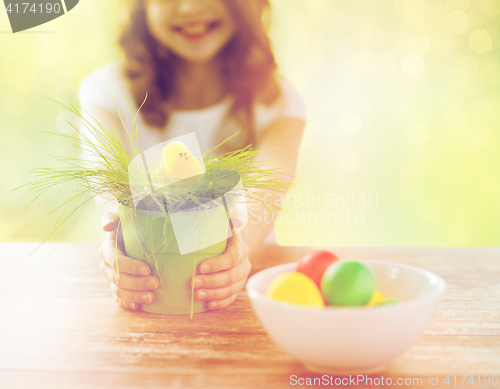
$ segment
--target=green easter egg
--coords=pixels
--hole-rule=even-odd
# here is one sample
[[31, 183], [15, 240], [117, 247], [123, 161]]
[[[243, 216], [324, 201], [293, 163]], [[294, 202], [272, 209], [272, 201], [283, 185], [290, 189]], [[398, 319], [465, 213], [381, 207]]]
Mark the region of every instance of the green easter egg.
[[359, 262], [355, 261], [339, 261], [329, 266], [323, 275], [321, 282], [321, 290], [326, 300], [330, 305], [350, 306], [358, 306], [365, 305], [370, 299], [376, 287], [376, 281], [371, 269]]

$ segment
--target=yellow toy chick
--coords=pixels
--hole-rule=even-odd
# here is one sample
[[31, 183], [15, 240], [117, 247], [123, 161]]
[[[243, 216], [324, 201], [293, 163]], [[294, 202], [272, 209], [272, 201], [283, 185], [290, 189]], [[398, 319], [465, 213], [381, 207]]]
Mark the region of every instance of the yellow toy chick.
[[161, 151], [161, 165], [155, 172], [156, 177], [160, 183], [169, 183], [205, 173], [196, 159], [182, 142], [178, 141], [174, 141], [167, 144]]

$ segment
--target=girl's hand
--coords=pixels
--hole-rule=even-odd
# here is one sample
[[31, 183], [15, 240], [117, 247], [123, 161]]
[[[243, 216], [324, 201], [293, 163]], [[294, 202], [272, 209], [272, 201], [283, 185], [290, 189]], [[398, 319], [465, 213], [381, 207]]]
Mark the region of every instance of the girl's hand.
[[244, 242], [242, 232], [234, 234], [232, 223], [230, 221], [230, 228], [232, 232], [232, 236], [228, 239], [226, 250], [221, 255], [203, 260], [199, 266], [199, 270], [202, 275], [198, 275], [190, 280], [190, 287], [193, 287], [194, 281], [194, 298], [199, 301], [207, 301], [207, 308], [210, 310], [218, 310], [226, 307], [233, 303], [237, 296], [238, 292], [242, 290], [245, 284], [251, 269], [251, 264], [248, 258], [248, 248]]
[[[117, 232], [117, 227], [119, 223], [119, 217], [116, 213], [108, 212], [104, 218], [103, 230], [107, 232], [106, 238], [100, 249], [100, 254], [102, 259], [100, 267], [102, 273], [110, 283], [116, 301], [122, 308], [133, 310], [141, 310], [141, 304], [151, 304], [154, 300], [154, 294], [152, 290], [157, 289], [159, 285], [159, 280], [154, 276], [150, 275], [150, 268], [147, 263], [124, 256], [124, 247], [121, 229]], [[117, 261], [120, 274], [118, 281], [117, 265]], [[118, 243], [116, 241], [118, 233]]]

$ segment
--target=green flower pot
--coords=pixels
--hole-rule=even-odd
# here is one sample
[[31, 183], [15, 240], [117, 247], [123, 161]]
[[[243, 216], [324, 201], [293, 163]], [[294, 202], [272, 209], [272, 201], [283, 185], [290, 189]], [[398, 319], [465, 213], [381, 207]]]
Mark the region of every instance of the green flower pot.
[[[127, 256], [146, 262], [150, 266], [152, 273], [160, 280], [160, 287], [154, 291], [155, 297], [153, 304], [142, 304], [143, 311], [152, 313], [167, 314], [186, 314], [202, 312], [207, 310], [205, 301], [196, 301], [193, 297], [193, 291], [188, 281], [196, 274], [200, 274], [198, 270], [200, 262], [207, 258], [214, 257], [223, 253], [226, 247], [227, 239], [211, 246], [188, 254], [181, 255], [176, 239], [170, 218], [158, 212], [141, 210], [119, 204], [119, 211], [125, 248]], [[227, 231], [228, 225], [220, 219], [211, 228], [219, 228]]]

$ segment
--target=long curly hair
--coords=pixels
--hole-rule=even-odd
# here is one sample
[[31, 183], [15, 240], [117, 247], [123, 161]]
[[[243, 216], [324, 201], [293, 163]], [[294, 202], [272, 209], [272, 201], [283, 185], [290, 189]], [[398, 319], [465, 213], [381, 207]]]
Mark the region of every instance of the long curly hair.
[[[237, 27], [235, 35], [219, 53], [223, 58], [223, 71], [229, 92], [233, 98], [233, 104], [217, 136], [216, 145], [238, 130], [243, 130], [240, 134], [222, 146], [222, 152], [235, 150], [255, 142], [255, 134], [253, 118], [254, 103], [259, 101], [266, 105], [274, 103], [280, 96], [281, 92], [277, 78], [277, 67], [267, 32], [269, 25], [270, 0], [222, 0], [226, 5]], [[161, 131], [166, 127], [169, 117], [164, 104], [173, 88], [173, 71], [172, 56], [161, 55], [163, 48], [149, 32], [146, 20], [145, 0], [127, 0], [122, 15], [122, 26], [119, 36], [119, 43], [124, 55], [121, 62], [122, 70], [137, 106], [143, 103], [147, 92], [147, 98], [141, 110], [141, 115], [148, 125]]]

